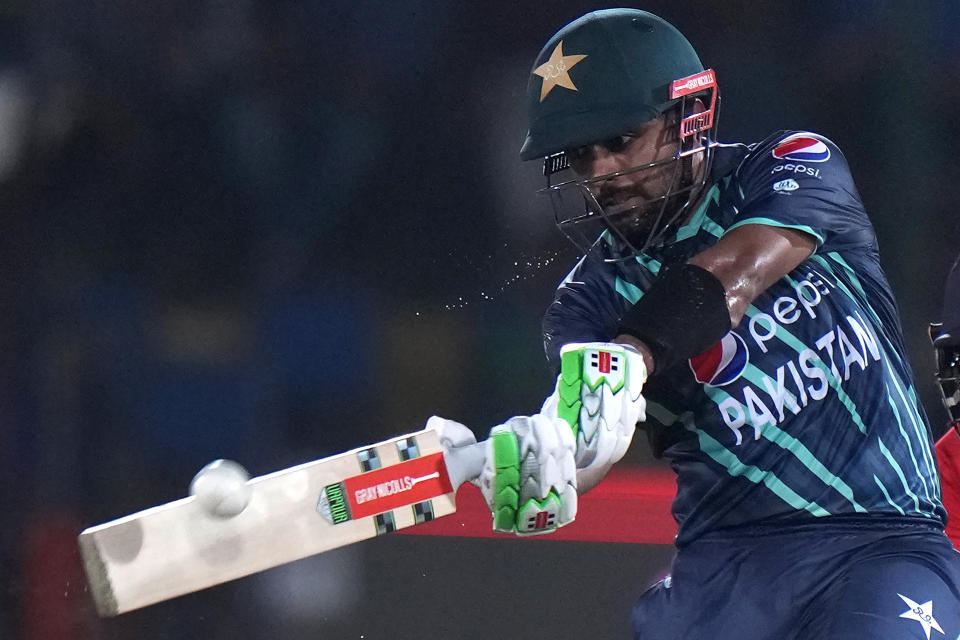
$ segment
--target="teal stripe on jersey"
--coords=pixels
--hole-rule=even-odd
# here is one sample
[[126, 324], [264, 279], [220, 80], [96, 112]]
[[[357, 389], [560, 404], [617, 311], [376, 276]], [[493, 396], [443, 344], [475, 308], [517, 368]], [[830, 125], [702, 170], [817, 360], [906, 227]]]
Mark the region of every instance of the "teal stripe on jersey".
[[731, 476], [742, 476], [756, 484], [763, 484], [782, 500], [795, 509], [803, 509], [818, 517], [827, 516], [831, 514], [815, 502], [810, 502], [804, 499], [784, 483], [772, 471], [764, 471], [753, 465], [746, 465], [730, 451], [708, 434], [697, 428], [691, 414], [685, 414], [682, 418], [686, 429], [693, 432], [697, 435], [700, 449], [719, 464], [725, 467]]
[[[933, 469], [937, 482], [934, 483], [934, 491], [939, 501], [942, 500], [940, 476], [938, 467], [935, 465]], [[907, 392], [914, 406], [920, 406], [920, 402], [917, 397], [914, 387], [910, 384], [907, 389]], [[929, 449], [930, 442], [929, 441], [933, 434], [928, 434], [928, 438], [924, 438], [923, 441], [926, 445], [926, 449]]]
[[[826, 268], [837, 282], [838, 286], [846, 293], [849, 298], [859, 303], [867, 309], [878, 326], [883, 327], [884, 325], [878, 314], [869, 303], [869, 298], [852, 267], [845, 261], [839, 253], [831, 252], [826, 254], [836, 262], [850, 278], [851, 284], [860, 294], [859, 298], [853, 294], [827, 260], [818, 255], [811, 256]], [[889, 354], [897, 363], [901, 367], [906, 370], [908, 368], [897, 350], [893, 346], [886, 335], [881, 332], [883, 338], [887, 345]]]
[[623, 280], [618, 276], [615, 280], [615, 291], [619, 294], [631, 304], [635, 304], [644, 294], [639, 288], [634, 285]]
[[[892, 381], [903, 403], [902, 405], [908, 412], [914, 433], [920, 445], [927, 471], [934, 484], [934, 496], [938, 493], [936, 486], [939, 477], [925, 426], [917, 408], [919, 406], [914, 397], [914, 403], [907, 401], [900, 383], [900, 379], [890, 366], [890, 355], [893, 354], [897, 359], [901, 367], [905, 366], [887, 337], [883, 332], [878, 332], [885, 344], [884, 353], [884, 363], [888, 379]], [[837, 262], [853, 280], [853, 285], [859, 289], [862, 299], [854, 295], [827, 261], [818, 255], [813, 258], [827, 269], [841, 290], [852, 300], [865, 307], [880, 327], [884, 326], [877, 313], [867, 301], [867, 296], [851, 268], [836, 251], [827, 254]], [[930, 498], [930, 491], [925, 477], [920, 473], [918, 467], [917, 472], [924, 487], [925, 494]], [[915, 463], [915, 457], [907, 435], [901, 430]], [[855, 312], [862, 325], [866, 327], [867, 323], [859, 313]]]
[[[900, 378], [890, 371], [890, 375], [893, 379], [904, 405], [910, 413], [910, 418], [924, 453], [928, 469], [932, 477], [938, 477], [926, 427], [919, 413], [919, 403], [914, 395], [909, 403], [904, 395]], [[836, 252], [829, 252], [828, 256], [839, 264], [849, 276], [853, 285], [858, 290], [862, 297], [862, 303], [867, 309], [880, 327], [884, 326], [879, 316], [869, 303], [869, 299], [852, 267]], [[893, 355], [901, 368], [907, 370], [908, 368], [899, 353], [890, 342], [886, 334], [880, 332], [887, 346], [886, 352]], [[844, 286], [841, 279], [831, 269], [831, 273], [851, 299], [855, 299], [851, 292]]]
[[[816, 363], [824, 372], [830, 385], [837, 393], [844, 405], [850, 412], [855, 422], [862, 433], [866, 433], [866, 428], [856, 409], [855, 405], [842, 389], [830, 370], [822, 362], [818, 357]], [[838, 286], [842, 290], [856, 302], [859, 302], [845, 286], [840, 278], [836, 274], [829, 265], [825, 265], [832, 275]], [[788, 339], [794, 341], [793, 347], [799, 353], [800, 349], [807, 347], [793, 336], [788, 331], [784, 330], [785, 335], [789, 337]], [[918, 471], [918, 476], [924, 487], [924, 491], [929, 501], [929, 489], [926, 481], [923, 475]], [[888, 377], [892, 377], [896, 387], [896, 377], [889, 369], [889, 360], [883, 359], [888, 370]], [[891, 457], [885, 456], [889, 462], [896, 466], [895, 460]], [[902, 471], [898, 465], [894, 470], [898, 475], [902, 475]], [[777, 337], [783, 339], [780, 335], [780, 331], [783, 327], [777, 326]], [[930, 461], [925, 454], [926, 467], [930, 468]], [[747, 313], [752, 317], [756, 311], [752, 312], [752, 304], [750, 309]], [[865, 320], [857, 315], [861, 322], [866, 326]], [[885, 349], [886, 354], [891, 349]], [[917, 506], [917, 511], [923, 514]], [[903, 437], [907, 438], [905, 432]], [[910, 447], [909, 441], [907, 446]], [[875, 314], [871, 308], [871, 312]]]
[[[851, 285], [858, 290], [859, 296], [855, 295], [826, 259], [820, 256], [814, 255], [813, 259], [826, 268], [837, 284], [848, 297], [867, 309], [878, 327], [884, 327], [882, 320], [869, 303], [867, 294], [850, 266], [835, 251], [827, 254], [835, 260], [851, 279]], [[900, 365], [903, 366], [903, 361], [884, 334], [884, 338], [890, 351]]]
[[[904, 395], [902, 388], [895, 374], [887, 363], [888, 380], [892, 381], [904, 406], [907, 410], [913, 427], [914, 435], [919, 441], [925, 464], [929, 477], [936, 485], [938, 476], [935, 462], [925, 445], [929, 445], [925, 427], [922, 430], [918, 423], [919, 417]], [[920, 478], [928, 501], [935, 503], [937, 499], [931, 499], [930, 491], [925, 477], [920, 471], [910, 439], [903, 427], [901, 419], [888, 387], [888, 400], [893, 408], [895, 413], [902, 437], [906, 443], [917, 474]]]
[[808, 234], [816, 238], [818, 247], [824, 243], [824, 237], [815, 231], [810, 226], [795, 224], [788, 224], [764, 217], [752, 217], [737, 222], [726, 229], [726, 233], [738, 227], [753, 224], [758, 224], [768, 226], [798, 230]]
[[680, 241], [688, 239], [696, 235], [701, 228], [707, 230], [717, 237], [722, 236], [722, 228], [718, 225], [705, 214], [710, 205], [719, 202], [720, 190], [720, 184], [713, 186], [708, 192], [702, 203], [692, 217], [689, 223], [678, 229], [676, 236], [676, 241]]
[[702, 225], [702, 229], [717, 238], [720, 238], [723, 234], [725, 232], [723, 228], [708, 217], [706, 217]]
[[650, 271], [653, 275], [657, 275], [662, 265], [659, 261], [651, 257], [642, 254], [636, 257], [637, 262]]
[[[640, 288], [628, 282], [617, 276], [615, 280], [615, 290], [619, 294], [631, 304], [635, 304], [645, 294]], [[640, 255], [635, 258], [640, 264], [654, 275], [657, 275], [662, 265], [659, 261], [644, 255]]]
[[897, 504], [893, 501], [888, 491], [877, 476], [873, 474], [873, 479], [884, 495], [888, 503], [892, 505], [902, 515], [906, 515], [905, 511]]
[[867, 295], [865, 290], [859, 280], [857, 275], [853, 269], [843, 258], [839, 253], [834, 251], [835, 252], [828, 252], [826, 255], [837, 262], [840, 266], [844, 268], [850, 278], [851, 282], [866, 299]]
[[[928, 503], [934, 504], [937, 501], [931, 498], [927, 484], [920, 471], [916, 456], [914, 454], [910, 440], [904, 428], [900, 413], [895, 402], [890, 394], [888, 389], [887, 399], [898, 425], [899, 431], [903, 438], [907, 446], [917, 477], [921, 478], [926, 499]], [[919, 512], [919, 506], [917, 503], [917, 509]], [[916, 503], [916, 496], [913, 497]]]
[[[914, 433], [920, 445], [926, 469], [934, 485], [933, 494], [937, 495], [938, 474], [925, 427], [917, 409], [918, 403], [907, 401], [900, 383], [900, 379], [892, 369], [890, 363], [890, 354], [897, 354], [886, 334], [879, 332], [885, 344], [884, 353], [884, 363], [888, 380], [892, 382], [902, 402], [902, 406], [907, 410]], [[854, 295], [826, 260], [817, 256], [813, 256], [828, 270], [840, 289], [853, 301], [865, 306], [879, 326], [883, 326], [879, 316], [867, 301], [867, 296], [857, 280], [852, 284], [861, 292], [862, 300]], [[901, 425], [901, 433], [909, 449], [928, 500], [930, 499], [930, 491], [926, 478], [920, 473], [910, 440]], [[844, 271], [855, 280], [856, 276], [851, 268], [837, 252], [830, 252], [829, 256], [840, 264]], [[859, 313], [855, 312], [863, 327], [868, 325]], [[897, 356], [900, 366], [904, 366], [902, 360]], [[896, 419], [900, 421], [899, 412]], [[940, 498], [931, 501], [936, 503]]]
[[918, 497], [910, 489], [905, 476], [902, 470], [892, 454], [878, 436], [877, 440], [880, 451], [888, 461], [900, 480], [904, 491], [914, 500], [915, 512], [925, 516], [930, 515], [920, 510]]
[[[758, 425], [753, 425], [752, 419], [747, 422], [754, 428], [754, 432], [770, 442], [789, 452], [809, 471], [826, 485], [834, 489], [850, 502], [855, 511], [864, 513], [868, 511], [854, 499], [852, 488], [827, 468], [804, 444], [775, 425], [768, 422]], [[720, 388], [704, 386], [704, 390], [716, 404], [729, 400], [737, 401]], [[750, 416], [750, 412], [743, 404], [738, 402], [745, 416]], [[737, 444], [741, 443], [737, 432], [738, 440]]]

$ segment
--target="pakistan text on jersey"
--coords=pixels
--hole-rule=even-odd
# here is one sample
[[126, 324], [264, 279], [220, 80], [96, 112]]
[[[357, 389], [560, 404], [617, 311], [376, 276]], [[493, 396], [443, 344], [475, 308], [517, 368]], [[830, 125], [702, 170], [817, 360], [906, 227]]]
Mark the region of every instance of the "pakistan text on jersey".
[[[786, 409], [795, 415], [811, 403], [825, 398], [833, 384], [839, 389], [849, 379], [858, 366], [862, 372], [872, 363], [882, 360], [877, 339], [857, 311], [855, 316], [848, 315], [814, 341], [816, 350], [808, 346], [777, 368], [773, 377], [764, 373], [761, 378], [763, 389], [749, 384], [744, 385], [738, 397], [727, 397], [717, 404], [725, 424], [733, 431], [737, 446], [742, 443], [741, 428], [749, 424], [754, 429], [754, 439], [758, 440], [764, 425], [776, 425], [786, 419]], [[791, 325], [805, 316], [814, 321], [817, 317], [817, 307], [830, 290], [823, 277], [811, 271], [807, 278], [794, 284], [795, 297], [783, 296], [776, 299], [771, 306], [772, 315], [762, 312], [752, 314], [747, 328], [757, 347], [766, 354], [768, 350], [766, 345], [784, 326]]]

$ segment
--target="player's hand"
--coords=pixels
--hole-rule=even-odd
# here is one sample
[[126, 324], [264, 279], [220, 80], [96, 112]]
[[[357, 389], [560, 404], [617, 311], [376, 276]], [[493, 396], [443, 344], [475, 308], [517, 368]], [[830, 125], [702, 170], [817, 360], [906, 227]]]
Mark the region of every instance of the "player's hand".
[[485, 463], [477, 483], [493, 514], [493, 527], [495, 531], [525, 535], [547, 533], [574, 520], [577, 509], [577, 482], [574, 458], [575, 442], [572, 431], [564, 420], [542, 414], [530, 416], [517, 416], [492, 429], [486, 444]]
[[435, 430], [444, 452], [445, 465], [452, 484], [454, 491], [464, 482], [478, 483], [480, 474], [483, 470], [487, 451], [485, 442], [477, 443], [475, 436], [471, 430], [461, 423], [436, 416], [432, 416], [427, 420], [426, 428]]
[[600, 482], [613, 464], [621, 459], [629, 447], [637, 422], [645, 420], [646, 402], [641, 393], [647, 374], [643, 358], [639, 352], [627, 345], [612, 343], [578, 343], [565, 345], [561, 350], [561, 371], [555, 391], [544, 403], [541, 413], [560, 418], [569, 425], [576, 438], [576, 462], [579, 493], [583, 494]]
[[487, 441], [474, 444], [472, 431], [458, 423], [434, 416], [426, 425], [438, 429], [445, 448], [448, 467], [456, 486], [464, 479], [479, 486], [493, 514], [494, 530], [525, 535], [550, 532], [575, 520], [578, 496], [598, 484], [613, 464], [622, 458], [630, 444], [637, 422], [645, 419], [645, 401], [641, 393], [646, 377], [646, 369], [641, 355], [630, 346], [608, 343], [567, 344], [561, 351], [561, 371], [555, 391], [545, 402], [540, 414], [516, 417], [493, 429]]
[[577, 511], [576, 474], [574, 459], [575, 442], [569, 425], [560, 419], [539, 414], [512, 418], [502, 425], [493, 428], [487, 440], [477, 443], [471, 430], [460, 423], [435, 416], [428, 420], [426, 426], [436, 430], [443, 448], [447, 471], [455, 488], [467, 480], [479, 487], [493, 515], [493, 527], [495, 531], [524, 535], [549, 532], [572, 521]]

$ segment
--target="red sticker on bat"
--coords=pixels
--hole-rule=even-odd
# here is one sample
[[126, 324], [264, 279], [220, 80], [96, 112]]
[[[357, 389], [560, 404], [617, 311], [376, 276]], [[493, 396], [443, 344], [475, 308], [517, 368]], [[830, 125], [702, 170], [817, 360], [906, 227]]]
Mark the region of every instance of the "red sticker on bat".
[[389, 511], [399, 507], [422, 502], [452, 492], [453, 488], [446, 470], [442, 453], [435, 453], [345, 479], [344, 484], [350, 507], [350, 512], [353, 519], [365, 517]]

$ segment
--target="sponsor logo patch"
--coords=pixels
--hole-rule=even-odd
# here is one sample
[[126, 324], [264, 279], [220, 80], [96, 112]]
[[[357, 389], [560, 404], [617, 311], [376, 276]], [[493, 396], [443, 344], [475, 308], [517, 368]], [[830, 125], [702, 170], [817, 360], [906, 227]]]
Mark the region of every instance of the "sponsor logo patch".
[[719, 387], [732, 383], [740, 377], [746, 368], [749, 360], [749, 352], [744, 340], [736, 333], [728, 332], [722, 339], [707, 350], [695, 357], [690, 359], [689, 363], [697, 381], [708, 386]]
[[800, 162], [825, 162], [830, 158], [831, 154], [829, 147], [821, 141], [803, 133], [789, 136], [780, 142], [772, 151], [773, 157], [782, 160], [790, 160]]
[[795, 180], [791, 179], [786, 179], [773, 184], [773, 190], [777, 192], [790, 192], [799, 189], [799, 184]]
[[820, 169], [812, 166], [809, 167], [803, 164], [785, 163], [787, 164], [778, 165], [772, 168], [770, 173], [773, 174], [781, 172], [785, 172], [810, 176], [818, 179], [822, 179], [820, 175]]
[[[346, 479], [331, 493], [328, 486], [323, 492], [335, 523], [345, 519], [333, 513], [344, 509], [350, 519], [358, 519], [438, 497], [453, 490], [444, 462], [442, 453], [436, 453], [366, 472]], [[325, 515], [326, 508], [320, 511]]]

